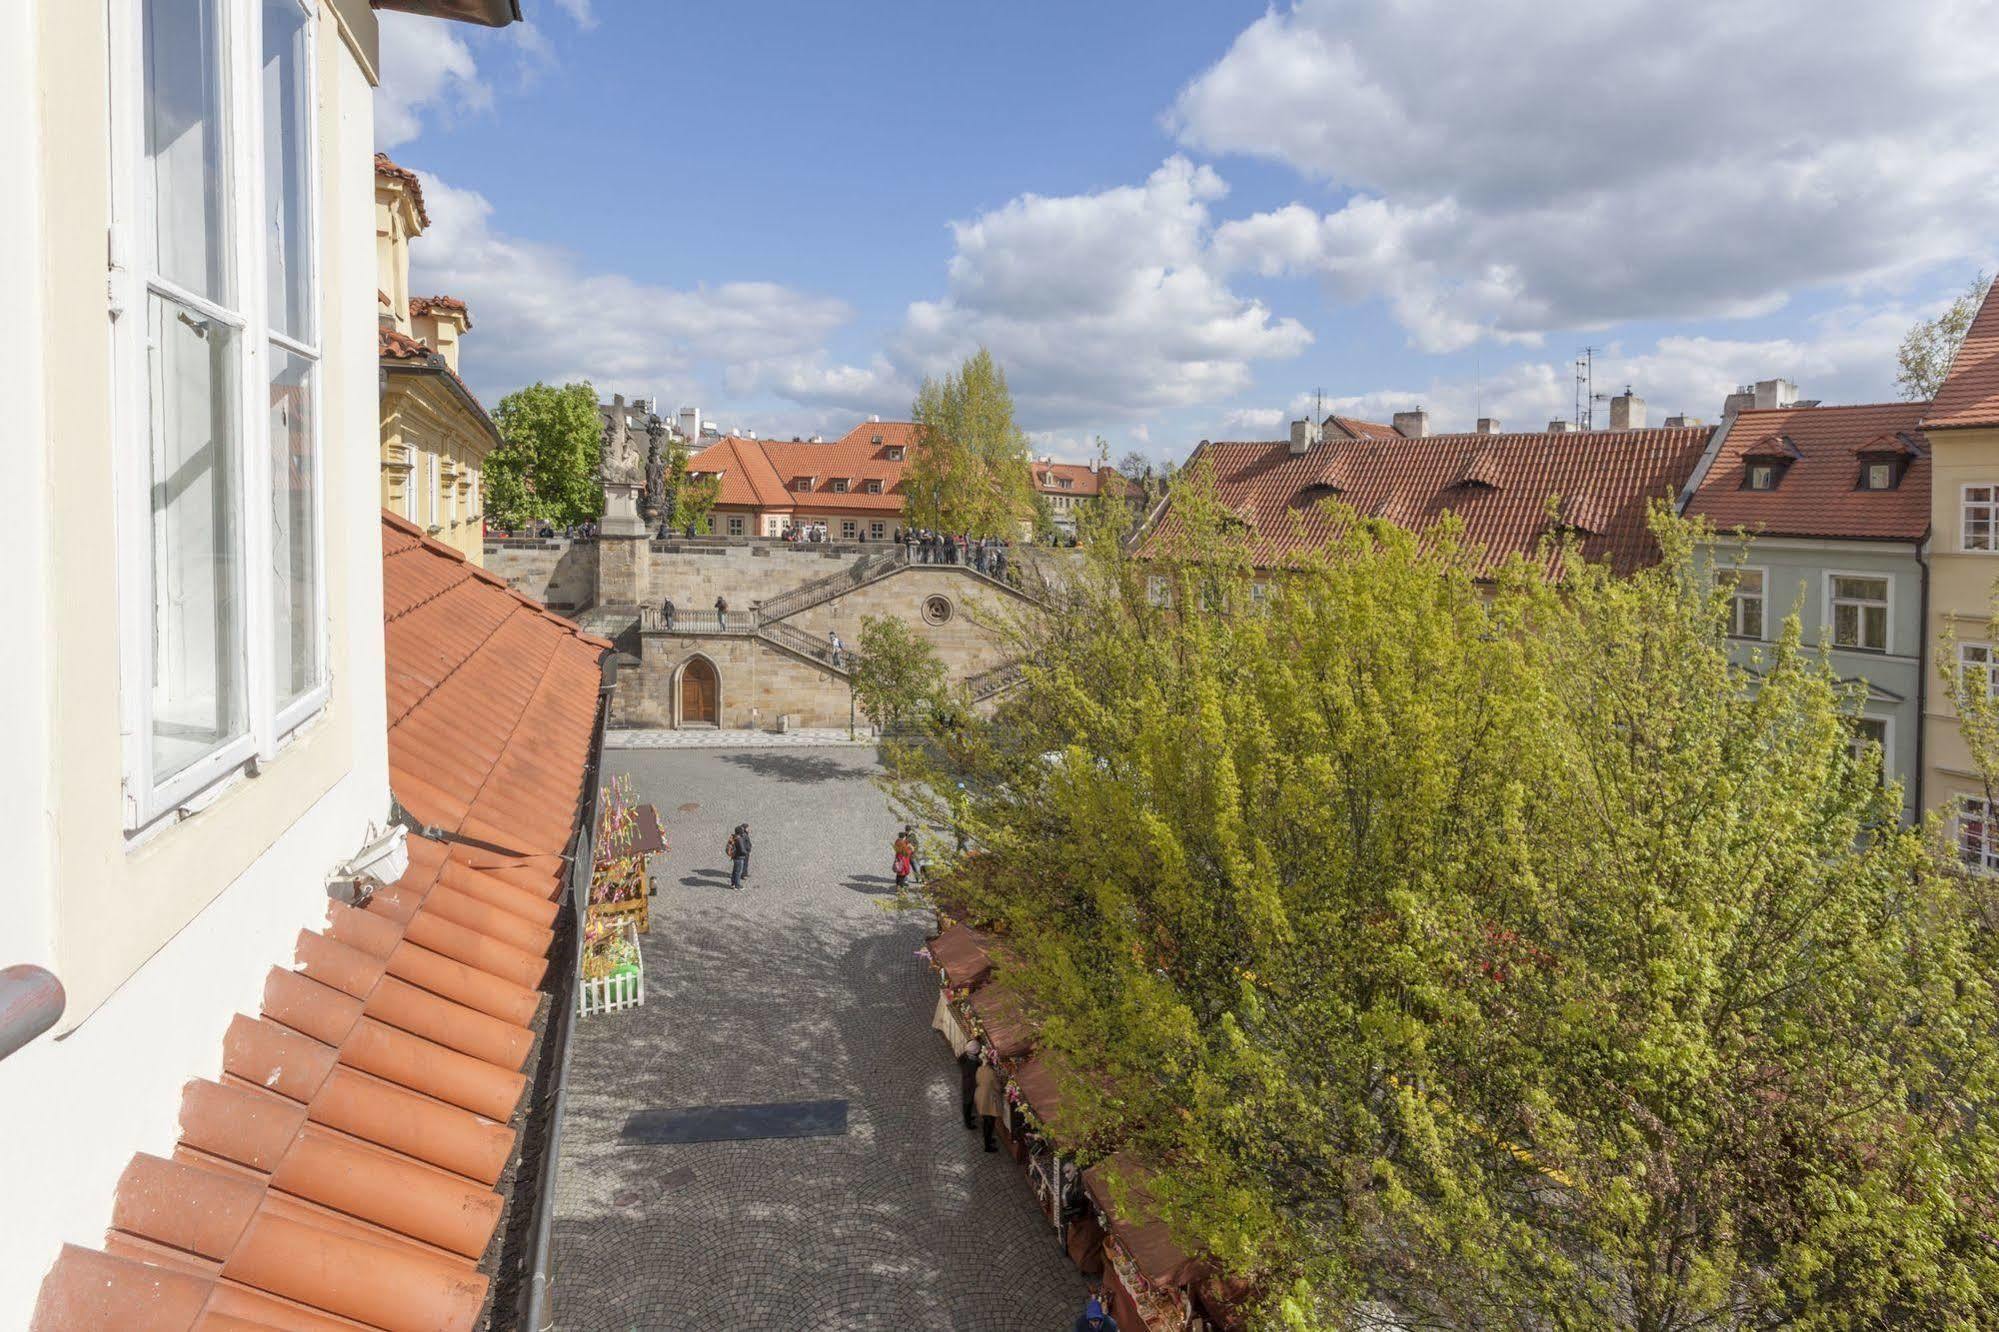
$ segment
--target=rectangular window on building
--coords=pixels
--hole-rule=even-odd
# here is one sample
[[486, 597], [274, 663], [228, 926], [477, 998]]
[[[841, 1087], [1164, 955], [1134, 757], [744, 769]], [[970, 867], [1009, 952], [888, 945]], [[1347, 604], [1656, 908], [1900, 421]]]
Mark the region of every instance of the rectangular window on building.
[[1960, 642], [1957, 646], [1957, 663], [1960, 685], [1967, 690], [1983, 689], [1988, 697], [1999, 698], [1999, 673], [1995, 673], [1993, 645], [1986, 643]]
[[1165, 607], [1171, 605], [1171, 584], [1166, 577], [1159, 575], [1150, 575], [1147, 581], [1148, 602], [1155, 607]]
[[857, 534], [857, 521], [852, 519], [842, 519], [840, 526], [841, 538], [849, 540], [854, 539]]
[[1831, 601], [1833, 640], [1836, 646], [1862, 651], [1883, 652], [1888, 651], [1888, 608], [1889, 580], [1884, 577], [1833, 575], [1831, 579]]
[[740, 536], [745, 534], [745, 525], [744, 518], [739, 515], [729, 515], [727, 522], [728, 534], [732, 536]]
[[1763, 569], [1734, 569], [1723, 575], [1731, 585], [1729, 634], [1734, 637], [1761, 641], [1765, 634], [1765, 602], [1767, 586], [1767, 574]]
[[849, 483], [846, 478], [836, 478], [831, 483], [831, 489], [833, 493], [848, 493]]
[[1885, 719], [1862, 717], [1852, 720], [1848, 751], [1856, 762], [1863, 761], [1871, 745], [1875, 752], [1875, 761], [1881, 781], [1885, 784], [1887, 777], [1888, 749], [1888, 724]]
[[325, 702], [318, 417], [319, 276], [314, 218], [315, 122], [313, 7], [300, 0], [115, 0], [113, 5], [114, 257], [110, 290], [121, 460], [120, 613], [128, 827], [149, 823], [258, 753], [272, 753], [282, 736]]
[[877, 479], [871, 479], [866, 484], [867, 493], [876, 494], [883, 493], [883, 484], [881, 480]]
[[1967, 551], [1988, 551], [1999, 550], [1999, 485], [1970, 485], [1963, 488], [1962, 525], [1963, 549]]
[[885, 522], [880, 520], [874, 520], [869, 523], [869, 531], [871, 539], [882, 540], [887, 537], [887, 526]]
[[1999, 827], [1995, 827], [1995, 811], [1991, 803], [1979, 797], [1963, 796], [1959, 798], [1955, 822], [1956, 841], [1961, 861], [1973, 871], [1989, 874], [1999, 872]]

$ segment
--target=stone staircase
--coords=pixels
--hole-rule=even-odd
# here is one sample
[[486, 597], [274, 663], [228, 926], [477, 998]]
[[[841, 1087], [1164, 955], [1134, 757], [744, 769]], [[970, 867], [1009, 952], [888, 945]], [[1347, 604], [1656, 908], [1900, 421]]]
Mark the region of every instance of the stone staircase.
[[889, 549], [864, 557], [840, 572], [807, 582], [769, 599], [756, 603], [755, 612], [760, 625], [776, 622], [888, 576], [910, 563], [905, 548], [899, 543]]

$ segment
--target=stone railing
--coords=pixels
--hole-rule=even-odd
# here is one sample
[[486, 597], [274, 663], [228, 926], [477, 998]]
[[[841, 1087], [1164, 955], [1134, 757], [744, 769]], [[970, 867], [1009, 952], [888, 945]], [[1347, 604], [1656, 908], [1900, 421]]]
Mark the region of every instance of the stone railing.
[[769, 643], [811, 660], [830, 671], [843, 676], [851, 676], [857, 653], [850, 647], [836, 654], [830, 642], [799, 630], [788, 624], [777, 622], [767, 622], [757, 626], [757, 635]]
[[895, 570], [909, 562], [907, 554], [902, 544], [894, 544], [890, 548], [857, 560], [845, 570], [801, 585], [758, 603], [756, 611], [760, 624], [768, 625], [815, 605], [850, 592]]
[[1019, 661], [1008, 661], [966, 678], [962, 684], [973, 702], [982, 702], [1019, 684], [1024, 678], [1024, 668]]
[[689, 635], [752, 635], [758, 628], [755, 612], [731, 610], [725, 615], [713, 610], [697, 611], [676, 611], [671, 624], [667, 624], [662, 608], [654, 604], [641, 607], [640, 620], [642, 630]]

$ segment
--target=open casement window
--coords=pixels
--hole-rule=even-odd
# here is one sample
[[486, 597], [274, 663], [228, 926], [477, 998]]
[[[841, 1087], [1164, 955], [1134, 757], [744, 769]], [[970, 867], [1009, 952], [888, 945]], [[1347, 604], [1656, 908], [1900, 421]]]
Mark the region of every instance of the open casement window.
[[1959, 687], [1966, 692], [1983, 691], [1988, 698], [1999, 700], [1999, 676], [1994, 673], [1994, 650], [1992, 644], [1980, 642], [1960, 642], [1957, 646], [1957, 667], [1959, 674]]
[[1999, 551], [1999, 484], [1966, 485], [1963, 489], [1962, 512], [1962, 548], [1967, 551]]
[[112, 0], [114, 204], [109, 295], [113, 325], [118, 464], [121, 695], [128, 827], [139, 828], [179, 808], [253, 757], [273, 755], [285, 735], [324, 706], [327, 691], [319, 430], [320, 356], [313, 8], [301, 0]]
[[1992, 803], [1978, 797], [1960, 796], [1956, 812], [1955, 825], [1956, 841], [1960, 858], [1967, 868], [1983, 874], [1999, 873], [1999, 826], [1995, 826], [1995, 810]]

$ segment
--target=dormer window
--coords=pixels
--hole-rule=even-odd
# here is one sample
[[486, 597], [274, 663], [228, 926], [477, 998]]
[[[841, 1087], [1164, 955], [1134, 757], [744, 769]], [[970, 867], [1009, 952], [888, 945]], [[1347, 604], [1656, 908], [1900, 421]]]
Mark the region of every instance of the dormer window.
[[1873, 491], [1891, 490], [1898, 486], [1910, 461], [1921, 455], [1916, 437], [1892, 431], [1878, 436], [1855, 449], [1859, 465], [1856, 485], [1858, 489]]
[[1784, 434], [1772, 433], [1757, 441], [1746, 450], [1743, 456], [1744, 466], [1743, 488], [1748, 490], [1767, 491], [1777, 488], [1789, 466], [1803, 455], [1793, 440]]
[[847, 493], [850, 484], [846, 478], [835, 478], [831, 484], [831, 489], [833, 493]]
[[903, 461], [905, 456], [905, 449], [901, 446], [890, 446], [886, 452], [886, 459], [892, 461]]
[[1897, 464], [1889, 460], [1871, 460], [1864, 463], [1860, 475], [1860, 488], [1865, 490], [1880, 491], [1894, 489], [1899, 480]]
[[816, 476], [799, 476], [794, 483], [795, 489], [799, 491], [811, 491], [816, 484]]
[[1058, 485], [1064, 490], [1073, 488], [1073, 478], [1063, 477], [1058, 479]]
[[870, 479], [866, 484], [867, 493], [874, 494], [879, 494], [883, 493], [883, 484], [881, 480], [877, 479]]

